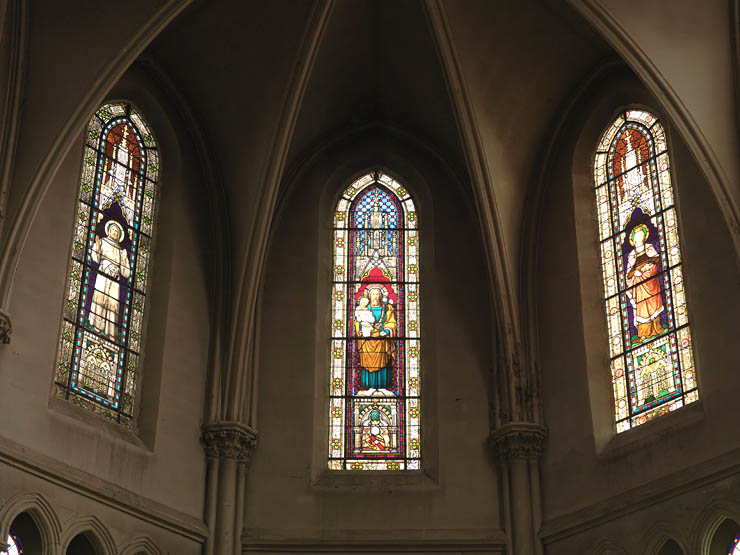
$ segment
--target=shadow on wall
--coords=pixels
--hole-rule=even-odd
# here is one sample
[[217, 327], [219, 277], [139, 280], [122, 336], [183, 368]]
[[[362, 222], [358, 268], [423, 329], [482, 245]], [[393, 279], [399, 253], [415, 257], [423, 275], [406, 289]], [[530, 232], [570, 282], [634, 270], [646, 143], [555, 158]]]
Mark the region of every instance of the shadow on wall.
[[79, 534], [71, 541], [66, 551], [67, 555], [98, 555], [90, 540], [83, 534]]
[[666, 541], [656, 555], [685, 555], [683, 549], [674, 540], [670, 539]]

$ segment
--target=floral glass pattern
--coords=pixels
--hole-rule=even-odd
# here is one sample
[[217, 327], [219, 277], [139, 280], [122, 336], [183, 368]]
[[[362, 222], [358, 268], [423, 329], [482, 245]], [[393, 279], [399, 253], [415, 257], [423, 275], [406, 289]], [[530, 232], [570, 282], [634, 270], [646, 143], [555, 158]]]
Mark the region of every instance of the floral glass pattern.
[[7, 537], [6, 542], [9, 546], [7, 553], [7, 555], [21, 555], [24, 553], [22, 545], [18, 538], [11, 529], [9, 532], [9, 536]]
[[677, 409], [698, 399], [691, 334], [689, 329], [678, 228], [666, 136], [663, 126], [653, 114], [640, 110], [626, 110], [613, 121], [600, 140], [595, 157], [594, 175], [611, 365], [617, 432], [622, 432], [658, 416]]
[[406, 188], [391, 177], [378, 171], [358, 179], [347, 188], [338, 202], [334, 215], [333, 246], [333, 279], [331, 295], [331, 327], [329, 403], [329, 470], [419, 470], [421, 458], [421, 372], [419, 218], [413, 201]]
[[143, 118], [129, 104], [111, 103], [101, 107], [90, 120], [85, 137], [83, 167], [77, 204], [57, 360], [55, 394], [129, 428], [133, 427], [137, 378], [143, 338], [144, 312], [151, 257], [159, 158], [155, 142]]

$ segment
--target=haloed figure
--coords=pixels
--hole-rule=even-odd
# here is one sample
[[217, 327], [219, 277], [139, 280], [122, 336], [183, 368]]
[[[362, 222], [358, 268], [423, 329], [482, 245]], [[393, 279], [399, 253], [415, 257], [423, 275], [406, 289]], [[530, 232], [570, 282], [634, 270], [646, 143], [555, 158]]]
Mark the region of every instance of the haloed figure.
[[640, 224], [632, 230], [629, 240], [634, 249], [629, 253], [627, 265], [627, 284], [632, 288], [627, 290], [627, 295], [633, 308], [634, 320], [638, 333], [637, 342], [642, 342], [665, 331], [660, 321], [660, 316], [664, 311], [661, 289], [660, 277], [658, 276], [660, 259], [657, 249], [651, 244], [646, 242], [650, 231], [645, 224]]
[[[370, 303], [361, 302], [362, 311], [356, 315], [355, 326], [356, 336], [364, 338], [358, 340], [359, 362], [361, 373], [361, 384], [362, 391], [358, 394], [370, 396], [376, 393], [382, 395], [392, 395], [392, 374], [396, 348], [393, 340], [396, 330], [396, 320], [394, 307], [383, 296], [385, 289], [382, 285], [371, 286], [364, 291]], [[372, 315], [373, 322], [368, 336], [363, 333], [365, 322], [360, 319], [366, 305]]]
[[89, 319], [90, 323], [95, 329], [111, 338], [115, 338], [120, 312], [120, 278], [129, 279], [131, 271], [127, 253], [120, 243], [124, 235], [124, 231], [121, 225], [112, 219], [105, 224], [106, 237], [96, 236], [92, 254], [92, 259], [99, 265], [95, 281]]

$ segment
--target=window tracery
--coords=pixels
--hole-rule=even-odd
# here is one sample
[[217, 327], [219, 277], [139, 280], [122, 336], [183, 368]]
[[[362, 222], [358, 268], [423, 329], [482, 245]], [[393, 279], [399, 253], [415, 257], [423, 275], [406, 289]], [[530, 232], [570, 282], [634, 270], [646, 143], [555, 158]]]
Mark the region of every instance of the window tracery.
[[153, 137], [142, 117], [130, 104], [110, 103], [99, 108], [88, 124], [84, 149], [83, 166], [76, 207], [72, 251], [69, 267], [57, 361], [55, 383], [56, 394], [122, 425], [133, 427], [137, 377], [140, 367], [147, 285], [150, 267], [159, 158]]
[[682, 269], [682, 260], [666, 136], [663, 126], [654, 115], [644, 110], [630, 109], [623, 112], [612, 122], [599, 141], [594, 164], [594, 174], [602, 267], [617, 431], [621, 432], [697, 400], [698, 394]]
[[333, 470], [420, 470], [421, 448], [421, 412], [420, 277], [418, 215], [413, 201], [406, 188], [389, 176], [375, 171], [358, 179], [347, 188], [338, 202], [334, 217], [333, 244], [334, 259], [331, 310], [329, 466]]

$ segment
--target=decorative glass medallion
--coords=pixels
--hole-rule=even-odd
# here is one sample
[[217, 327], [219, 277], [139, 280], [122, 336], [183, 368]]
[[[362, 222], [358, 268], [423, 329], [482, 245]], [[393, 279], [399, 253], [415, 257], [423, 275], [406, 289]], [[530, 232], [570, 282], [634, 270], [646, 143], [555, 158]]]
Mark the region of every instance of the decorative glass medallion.
[[614, 120], [600, 140], [595, 159], [594, 174], [603, 276], [617, 431], [622, 432], [660, 415], [677, 409], [698, 399], [691, 335], [689, 329], [677, 219], [665, 131], [655, 116], [642, 110], [627, 110]]
[[420, 275], [418, 217], [413, 201], [405, 187], [386, 174], [375, 172], [357, 179], [345, 190], [337, 205], [334, 217], [333, 246], [333, 280], [331, 298], [331, 318], [329, 432], [329, 468], [333, 470], [419, 470], [421, 458], [421, 388]]
[[6, 555], [21, 555], [24, 553], [22, 545], [20, 541], [11, 529], [5, 543], [9, 544], [9, 548]]
[[157, 178], [159, 167], [157, 149], [151, 134], [142, 117], [129, 104], [111, 103], [100, 107], [87, 127], [82, 174], [76, 207], [72, 251], [69, 267], [56, 370], [56, 394], [122, 425], [132, 428], [139, 359], [143, 342], [143, 320], [151, 257]]

